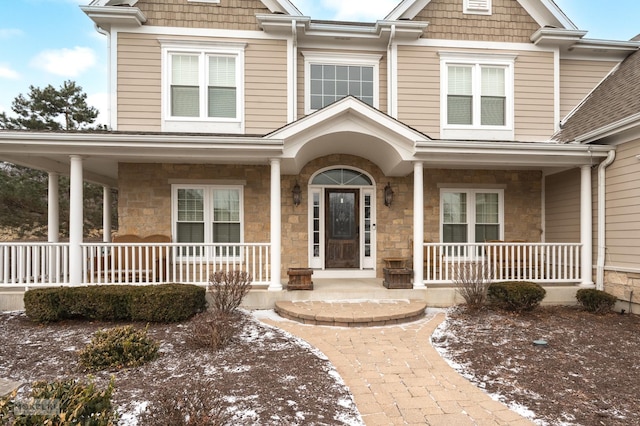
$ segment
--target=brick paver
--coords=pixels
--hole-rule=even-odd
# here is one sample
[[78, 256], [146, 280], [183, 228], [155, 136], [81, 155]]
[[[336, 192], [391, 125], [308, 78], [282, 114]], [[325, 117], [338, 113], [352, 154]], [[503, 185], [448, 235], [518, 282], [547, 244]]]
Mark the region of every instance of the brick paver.
[[491, 399], [488, 395], [463, 378], [444, 361], [430, 343], [430, 337], [435, 329], [444, 319], [444, 314], [439, 313], [412, 323], [380, 327], [332, 327], [302, 324], [287, 320], [261, 319], [265, 322], [282, 329], [305, 340], [323, 352], [333, 364], [351, 391], [363, 419], [367, 425], [444, 425], [448, 426], [465, 425], [534, 425], [531, 421], [524, 418], [504, 405]]

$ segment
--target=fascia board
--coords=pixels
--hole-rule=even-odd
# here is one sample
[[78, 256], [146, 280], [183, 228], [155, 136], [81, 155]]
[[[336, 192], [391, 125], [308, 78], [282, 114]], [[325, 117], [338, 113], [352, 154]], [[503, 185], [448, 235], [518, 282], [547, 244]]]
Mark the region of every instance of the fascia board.
[[287, 14], [293, 16], [302, 16], [302, 14], [290, 1], [286, 0], [261, 0], [264, 5], [273, 13], [279, 12]]
[[635, 127], [640, 127], [640, 113], [635, 114], [625, 118], [601, 127], [592, 131], [579, 136], [574, 139], [577, 143], [586, 144], [615, 135], [616, 134], [626, 131]]
[[391, 20], [412, 19], [429, 4], [431, 0], [404, 0], [393, 9], [385, 18], [385, 20]]
[[416, 147], [417, 153], [422, 152], [426, 153], [433, 152], [492, 154], [503, 154], [573, 156], [594, 155], [600, 157], [606, 157], [610, 147], [602, 145], [565, 144], [553, 142], [479, 142], [452, 140], [432, 140], [434, 141], [417, 142]]

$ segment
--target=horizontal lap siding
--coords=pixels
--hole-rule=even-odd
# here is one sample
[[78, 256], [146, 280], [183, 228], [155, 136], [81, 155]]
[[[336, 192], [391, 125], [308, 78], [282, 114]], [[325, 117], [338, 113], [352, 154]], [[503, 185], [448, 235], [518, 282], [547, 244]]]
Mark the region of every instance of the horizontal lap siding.
[[636, 157], [640, 152], [640, 139], [618, 146], [616, 153], [616, 158], [613, 164], [607, 168], [606, 177], [606, 265], [615, 267], [640, 269], [638, 262], [640, 254], [640, 188], [638, 184], [640, 180], [640, 161]]
[[541, 52], [519, 52], [515, 64], [514, 82], [515, 100], [515, 140], [532, 141], [547, 140], [554, 132], [554, 68], [553, 53]]
[[[162, 89], [161, 72], [161, 50], [158, 35], [147, 35], [120, 33], [118, 43], [118, 129], [124, 131], [161, 131], [161, 93]], [[287, 112], [287, 87], [286, 42], [277, 40], [244, 40], [247, 44], [245, 51], [245, 133], [258, 134], [267, 133], [286, 124]]]
[[286, 41], [270, 40], [255, 40], [250, 41], [245, 51], [245, 116], [246, 120], [245, 131], [249, 134], [266, 134], [286, 124], [287, 120], [287, 50]]
[[126, 33], [118, 33], [118, 72], [117, 76], [118, 88], [118, 130], [125, 131], [161, 131], [161, 51], [157, 36]]
[[580, 172], [577, 168], [564, 172], [548, 176], [544, 179], [546, 184], [545, 191], [545, 198], [546, 224], [545, 236], [546, 242], [580, 242]]
[[575, 60], [560, 60], [560, 109], [561, 117], [565, 117], [569, 113], [590, 93], [592, 89], [598, 85], [617, 63], [609, 61]]
[[433, 138], [440, 138], [440, 60], [435, 49], [423, 47], [398, 46], [398, 116], [399, 120], [428, 135]]

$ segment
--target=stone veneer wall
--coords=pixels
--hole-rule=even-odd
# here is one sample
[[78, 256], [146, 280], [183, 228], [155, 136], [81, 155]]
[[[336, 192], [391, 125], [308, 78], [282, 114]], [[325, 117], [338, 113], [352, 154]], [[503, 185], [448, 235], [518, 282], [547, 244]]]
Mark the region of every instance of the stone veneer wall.
[[[171, 179], [188, 180], [245, 181], [244, 194], [245, 242], [268, 242], [270, 237], [270, 166], [155, 164], [119, 164], [119, 234], [131, 233], [146, 235], [158, 233], [171, 235]], [[316, 159], [307, 164], [298, 176], [282, 175], [281, 189], [282, 199], [282, 275], [285, 279], [287, 267], [308, 267], [308, 194], [307, 185], [313, 173], [322, 168], [346, 166], [358, 168], [370, 174], [376, 182], [377, 267], [378, 277], [382, 277], [383, 257], [411, 257], [411, 239], [413, 235], [413, 175], [402, 177], [385, 177], [380, 169], [370, 161], [354, 156], [337, 154]], [[524, 239], [530, 241], [540, 241], [541, 215], [541, 173], [529, 171], [505, 171], [424, 169], [425, 195], [425, 241], [439, 242], [439, 185], [453, 184], [474, 186], [493, 185], [505, 187], [505, 239]], [[390, 208], [383, 205], [383, 190], [388, 181], [395, 192], [393, 204]], [[297, 181], [302, 188], [302, 203], [296, 207], [292, 203], [291, 190]]]
[[254, 165], [152, 164], [140, 164], [120, 163], [119, 168], [119, 233], [124, 234], [132, 233], [141, 235], [158, 234], [171, 235], [171, 187], [170, 180], [176, 180], [183, 184], [191, 180], [200, 182], [213, 181], [222, 185], [225, 181], [245, 181], [244, 192], [244, 200], [245, 242], [268, 242], [270, 226], [269, 212], [270, 198], [270, 167]]
[[604, 280], [604, 290], [621, 300], [622, 308], [627, 310], [629, 313], [628, 302], [631, 296], [631, 292], [633, 291], [632, 303], [634, 306], [632, 309], [634, 313], [640, 313], [640, 273], [623, 272], [608, 270], [610, 271], [605, 271]]

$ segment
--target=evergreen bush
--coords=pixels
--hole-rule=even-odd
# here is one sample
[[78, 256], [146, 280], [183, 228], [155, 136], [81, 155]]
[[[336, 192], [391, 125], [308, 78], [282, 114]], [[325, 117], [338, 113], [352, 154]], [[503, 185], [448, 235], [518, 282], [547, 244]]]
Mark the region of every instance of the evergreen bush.
[[147, 336], [147, 328], [138, 330], [129, 325], [96, 332], [90, 343], [80, 352], [80, 362], [86, 369], [95, 371], [113, 368], [119, 369], [129, 367], [135, 367], [154, 360], [158, 357], [159, 344]]
[[512, 282], [496, 282], [489, 285], [487, 295], [489, 303], [504, 310], [519, 312], [530, 311], [537, 307], [544, 298], [547, 293], [539, 284], [525, 281], [514, 281]]
[[584, 309], [590, 312], [598, 314], [606, 314], [612, 310], [617, 300], [616, 297], [603, 291], [594, 289], [579, 289], [576, 294], [576, 298]]

